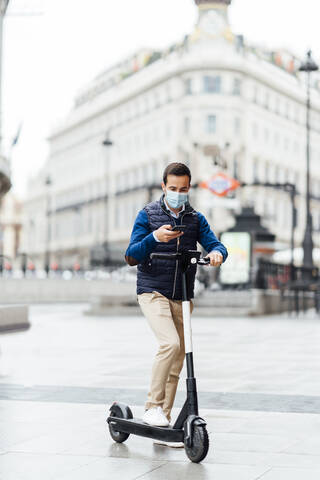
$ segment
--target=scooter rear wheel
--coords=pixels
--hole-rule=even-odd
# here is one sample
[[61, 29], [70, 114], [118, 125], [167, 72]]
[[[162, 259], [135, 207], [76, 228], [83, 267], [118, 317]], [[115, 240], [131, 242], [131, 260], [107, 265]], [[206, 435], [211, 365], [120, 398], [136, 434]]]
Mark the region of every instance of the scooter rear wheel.
[[206, 426], [194, 425], [193, 436], [192, 447], [185, 446], [185, 450], [186, 454], [191, 461], [195, 463], [199, 463], [205, 458], [208, 452], [209, 446], [209, 439], [207, 431], [205, 427]]
[[[128, 433], [120, 432], [114, 429], [113, 425], [109, 422], [109, 431], [111, 436], [114, 441], [118, 443], [122, 443], [127, 440], [130, 434]], [[110, 413], [110, 417], [124, 418], [124, 416], [120, 408], [117, 408], [116, 411], [111, 411]], [[127, 418], [133, 418], [132, 412], [131, 411], [129, 407], [127, 407]]]

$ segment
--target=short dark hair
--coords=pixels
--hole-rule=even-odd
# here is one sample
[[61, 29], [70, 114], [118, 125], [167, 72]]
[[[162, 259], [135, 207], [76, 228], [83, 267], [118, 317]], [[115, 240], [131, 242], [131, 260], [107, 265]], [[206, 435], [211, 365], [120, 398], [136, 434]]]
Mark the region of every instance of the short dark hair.
[[167, 176], [171, 174], [171, 175], [182, 176], [187, 175], [189, 178], [189, 183], [191, 183], [191, 174], [190, 170], [186, 165], [182, 163], [175, 162], [170, 164], [165, 168], [163, 175], [163, 181], [166, 186], [167, 180]]

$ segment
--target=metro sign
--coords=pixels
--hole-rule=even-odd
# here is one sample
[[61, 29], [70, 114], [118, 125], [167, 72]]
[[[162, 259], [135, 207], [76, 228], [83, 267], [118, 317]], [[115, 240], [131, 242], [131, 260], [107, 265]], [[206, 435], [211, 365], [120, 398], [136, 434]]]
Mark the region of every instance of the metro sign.
[[202, 188], [206, 188], [214, 194], [221, 197], [226, 195], [230, 191], [234, 190], [240, 186], [240, 182], [229, 176], [223, 173], [218, 173], [212, 177], [207, 181], [203, 181], [198, 185]]

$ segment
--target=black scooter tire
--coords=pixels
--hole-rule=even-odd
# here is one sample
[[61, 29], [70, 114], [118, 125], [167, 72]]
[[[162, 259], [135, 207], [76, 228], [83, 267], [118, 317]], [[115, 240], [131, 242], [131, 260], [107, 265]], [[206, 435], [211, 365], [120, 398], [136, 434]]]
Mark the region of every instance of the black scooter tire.
[[[109, 431], [111, 436], [114, 441], [118, 443], [122, 443], [127, 440], [130, 435], [129, 433], [120, 432], [114, 429], [110, 422], [109, 424]], [[119, 408], [117, 414], [116, 413], [111, 411], [110, 416], [111, 417], [125, 418]], [[127, 407], [129, 412], [129, 414], [128, 418], [133, 418], [132, 413], [129, 407]]]
[[209, 439], [207, 431], [205, 427], [206, 426], [194, 425], [193, 436], [193, 443], [192, 447], [188, 447], [185, 443], [185, 451], [187, 456], [192, 462], [197, 463], [201, 462], [206, 456], [208, 452], [209, 446]]

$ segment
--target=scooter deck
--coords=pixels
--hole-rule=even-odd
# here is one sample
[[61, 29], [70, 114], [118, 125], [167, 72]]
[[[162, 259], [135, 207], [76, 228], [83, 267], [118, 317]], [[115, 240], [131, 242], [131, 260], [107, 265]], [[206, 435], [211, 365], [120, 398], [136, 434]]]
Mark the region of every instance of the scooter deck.
[[127, 419], [115, 417], [107, 417], [107, 422], [112, 424], [115, 429], [121, 432], [126, 433], [142, 436], [159, 440], [177, 442], [184, 442], [184, 431], [181, 429], [176, 429], [168, 427], [160, 427], [151, 425], [144, 423], [142, 419], [135, 418], [131, 419]]

